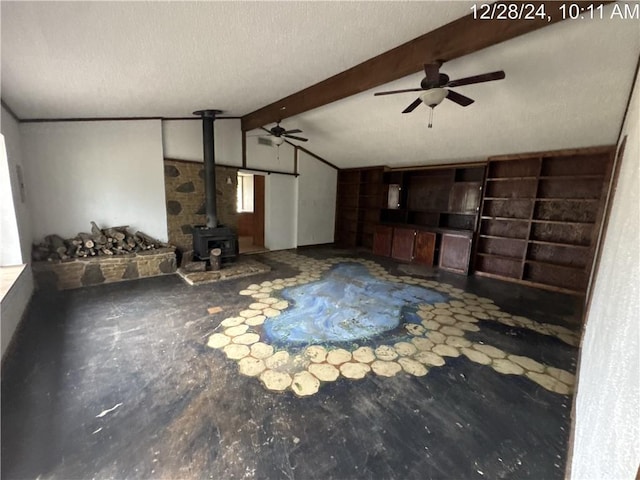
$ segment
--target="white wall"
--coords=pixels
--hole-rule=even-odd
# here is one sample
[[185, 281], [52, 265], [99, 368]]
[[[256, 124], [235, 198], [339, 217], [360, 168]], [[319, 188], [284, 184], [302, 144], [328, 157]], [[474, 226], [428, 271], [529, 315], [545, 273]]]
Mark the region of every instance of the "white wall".
[[0, 307], [1, 330], [0, 331], [1, 355], [4, 357], [5, 352], [30, 300], [34, 288], [33, 281], [33, 277], [30, 265], [26, 265], [19, 267], [6, 267], [0, 270], [0, 277], [3, 282], [12, 283], [11, 287], [5, 294], [1, 296]]
[[247, 168], [253, 168], [270, 170], [293, 173], [294, 171], [294, 147], [286, 143], [284, 143], [278, 147], [260, 144], [258, 143], [258, 139], [262, 134], [266, 138], [270, 138], [266, 132], [259, 130], [255, 130], [247, 132], [246, 143], [246, 148]]
[[[11, 208], [8, 203], [12, 197], [14, 215], [17, 222], [17, 230], [19, 237], [19, 246], [15, 245], [16, 238], [11, 239], [11, 251], [17, 252], [16, 246], [19, 250], [20, 260], [14, 258], [10, 260], [6, 259], [0, 260], [0, 265], [5, 265], [29, 262], [31, 254], [31, 243], [32, 239], [28, 189], [24, 188], [24, 201], [20, 191], [20, 183], [18, 177], [18, 168], [22, 169], [24, 182], [24, 171], [20, 132], [18, 123], [2, 106], [0, 129], [4, 137], [8, 167], [8, 173], [11, 185], [11, 189], [2, 192], [2, 208], [7, 209]], [[2, 233], [2, 244], [10, 240]], [[7, 232], [3, 226], [2, 232]], [[4, 195], [11, 196], [5, 199]]]
[[298, 192], [298, 182], [296, 177], [290, 175], [270, 174], [265, 177], [265, 247], [271, 250], [287, 249], [296, 247]]
[[[198, 161], [203, 162], [202, 120], [164, 120], [162, 124], [164, 158]], [[238, 166], [242, 166], [242, 133], [239, 119], [217, 119], [214, 124], [215, 161], [220, 164]]]
[[298, 246], [333, 243], [334, 237], [337, 178], [337, 170], [321, 162], [304, 152], [299, 150], [298, 165], [300, 176], [298, 180], [298, 201], [297, 242]]
[[22, 258], [19, 233], [14, 205], [14, 199], [12, 194], [13, 186], [10, 177], [10, 167], [8, 163], [5, 145], [4, 136], [0, 134], [0, 266], [19, 265], [23, 263]]
[[582, 348], [575, 408], [575, 423], [571, 477], [576, 480], [591, 479], [634, 480], [640, 461], [640, 250], [640, 122], [639, 118], [640, 82], [636, 77], [635, 89], [625, 123], [623, 136], [628, 136], [599, 266], [586, 322]]
[[32, 233], [34, 240], [38, 241], [48, 234], [57, 233], [64, 237], [70, 237], [81, 231], [89, 231], [91, 219], [101, 226], [129, 225], [133, 231], [140, 230], [161, 240], [167, 241], [167, 229], [164, 185], [161, 120], [136, 121], [67, 122], [20, 124], [26, 182], [31, 203]]

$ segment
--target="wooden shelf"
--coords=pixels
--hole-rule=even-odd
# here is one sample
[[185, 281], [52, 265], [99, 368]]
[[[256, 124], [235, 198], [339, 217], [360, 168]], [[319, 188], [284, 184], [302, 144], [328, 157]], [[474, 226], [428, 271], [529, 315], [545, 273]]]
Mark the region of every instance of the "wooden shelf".
[[591, 248], [590, 246], [586, 245], [572, 244], [559, 242], [554, 242], [538, 240], [531, 239], [527, 242], [534, 244], [546, 245], [562, 247], [574, 248], [583, 249], [587, 249]]
[[534, 223], [547, 223], [552, 224], [573, 225], [594, 225], [594, 222], [580, 222], [574, 221], [554, 220], [536, 219], [532, 219], [531, 222]]
[[497, 258], [498, 259], [505, 260], [513, 262], [517, 262], [519, 263], [523, 261], [522, 257], [512, 257], [487, 253], [481, 252], [477, 252], [477, 255], [485, 257]]
[[486, 238], [503, 240], [518, 241], [526, 242], [529, 241], [525, 238], [505, 237], [506, 236], [489, 235], [482, 234], [478, 236], [480, 237], [478, 238]]
[[603, 205], [615, 147], [596, 149], [576, 149], [489, 158], [481, 214], [480, 230], [477, 236], [476, 270], [478, 274], [558, 291], [577, 293], [586, 291], [593, 262], [594, 244], [602, 219]]
[[525, 259], [525, 263], [532, 264], [540, 265], [542, 266], [556, 268], [572, 270], [584, 272], [584, 267], [580, 267], [560, 264], [538, 261], [537, 260]]
[[514, 176], [512, 177], [489, 177], [485, 180], [493, 182], [513, 181], [532, 180], [537, 180], [538, 176]]
[[510, 221], [525, 222], [529, 222], [529, 219], [521, 218], [505, 217], [485, 216], [481, 216], [482, 221], [483, 220], [491, 220]]

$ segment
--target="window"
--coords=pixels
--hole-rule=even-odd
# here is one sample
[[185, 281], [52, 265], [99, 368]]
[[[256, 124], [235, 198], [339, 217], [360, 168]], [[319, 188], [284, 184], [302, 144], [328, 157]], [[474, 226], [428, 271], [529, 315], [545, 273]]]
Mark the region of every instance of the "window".
[[238, 172], [237, 193], [237, 212], [253, 212], [254, 208], [254, 179], [252, 174]]

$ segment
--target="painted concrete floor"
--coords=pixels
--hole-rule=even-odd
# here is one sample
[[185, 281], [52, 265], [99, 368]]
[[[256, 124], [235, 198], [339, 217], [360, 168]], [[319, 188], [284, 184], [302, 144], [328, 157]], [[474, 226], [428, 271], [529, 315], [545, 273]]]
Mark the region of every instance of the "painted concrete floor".
[[[191, 288], [174, 275], [36, 296], [2, 371], [2, 479], [164, 478], [171, 479], [380, 479], [563, 478], [569, 432], [572, 385], [577, 355], [577, 337], [571, 326], [579, 316], [579, 299], [498, 282], [416, 269], [365, 254], [317, 248], [255, 256], [272, 267], [270, 273]], [[295, 323], [312, 315], [316, 304], [304, 305], [304, 288], [314, 288], [316, 298], [328, 294], [317, 285], [334, 275], [346, 276], [345, 285], [361, 284], [362, 289], [343, 296], [361, 299], [374, 279], [398, 294], [396, 314], [390, 309], [373, 327], [365, 321], [379, 314], [391, 300], [360, 318], [354, 314], [327, 325], [333, 335], [357, 332], [345, 340], [320, 337], [312, 321], [301, 334]], [[371, 297], [386, 296], [373, 289]]]

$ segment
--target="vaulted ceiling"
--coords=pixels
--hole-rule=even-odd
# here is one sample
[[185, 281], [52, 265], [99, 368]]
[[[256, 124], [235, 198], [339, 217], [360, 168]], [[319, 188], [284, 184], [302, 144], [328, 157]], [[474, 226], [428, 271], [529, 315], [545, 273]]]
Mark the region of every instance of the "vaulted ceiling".
[[[192, 111], [204, 108], [223, 109], [228, 116], [244, 116], [470, 13], [470, 2], [1, 2], [2, 49], [2, 98], [20, 118], [189, 117]], [[477, 101], [465, 109], [447, 100], [435, 109], [433, 129], [427, 129], [427, 108], [422, 105], [409, 115], [399, 113], [417, 97], [411, 93], [374, 98], [373, 91], [418, 87], [423, 74], [418, 73], [285, 119], [282, 126], [302, 129], [309, 140], [305, 147], [339, 166], [427, 164], [481, 159], [494, 154], [609, 144], [617, 139], [640, 53], [638, 20], [607, 19], [612, 5], [604, 8], [606, 19], [564, 21], [447, 62], [442, 68], [452, 79], [502, 69], [507, 79], [455, 89]]]

